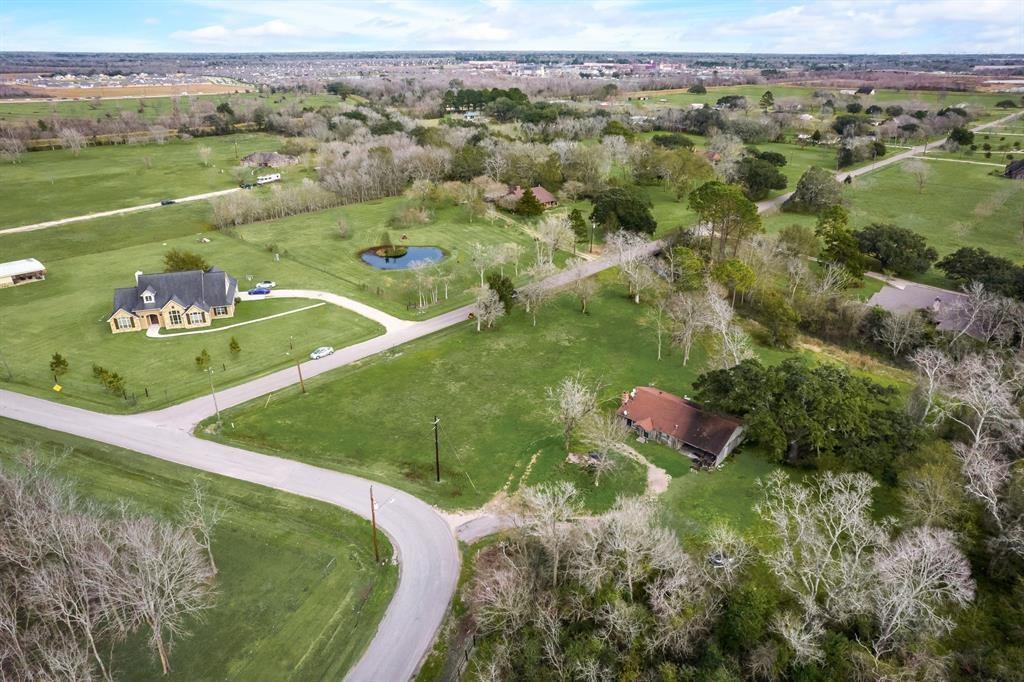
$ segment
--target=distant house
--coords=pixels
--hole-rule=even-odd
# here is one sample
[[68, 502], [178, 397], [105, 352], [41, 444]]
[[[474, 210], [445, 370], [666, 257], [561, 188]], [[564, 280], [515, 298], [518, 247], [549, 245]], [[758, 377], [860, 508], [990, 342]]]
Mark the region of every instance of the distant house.
[[702, 466], [712, 467], [717, 466], [734, 450], [741, 440], [744, 430], [741, 422], [734, 418], [712, 414], [704, 411], [697, 405], [683, 398], [652, 387], [638, 387], [622, 395], [622, 403], [617, 413], [627, 425], [643, 437], [665, 444], [682, 452]]
[[[557, 206], [558, 202], [555, 196], [543, 187], [539, 185], [531, 188], [533, 195], [545, 209]], [[514, 205], [521, 199], [525, 192], [523, 188], [517, 185], [509, 188], [509, 192], [503, 199], [502, 204]]]
[[113, 333], [139, 331], [155, 326], [171, 329], [185, 329], [209, 326], [213, 319], [234, 316], [237, 281], [222, 270], [214, 268], [209, 271], [196, 270], [180, 272], [150, 274], [136, 273], [136, 286], [114, 289], [113, 310], [107, 321]]
[[711, 151], [704, 151], [702, 154], [709, 162], [713, 163], [717, 163], [721, 161], [722, 157], [719, 152]]
[[257, 167], [280, 167], [298, 164], [299, 160], [297, 157], [276, 152], [261, 151], [249, 154], [241, 159], [241, 164], [246, 166]]
[[865, 85], [858, 88], [855, 92], [855, 94], [862, 95], [875, 95], [875, 90], [872, 86]]
[[34, 258], [28, 258], [15, 261], [0, 263], [0, 288], [10, 287], [34, 281], [40, 281], [45, 279], [46, 271], [42, 263]]
[[1007, 165], [1003, 175], [1008, 178], [1016, 180], [1024, 180], [1024, 160], [1016, 160]]

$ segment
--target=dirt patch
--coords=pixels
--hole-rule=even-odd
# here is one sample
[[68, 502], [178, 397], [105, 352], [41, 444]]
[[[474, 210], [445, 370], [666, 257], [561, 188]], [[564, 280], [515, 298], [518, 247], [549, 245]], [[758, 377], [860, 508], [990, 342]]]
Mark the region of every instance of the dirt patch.
[[179, 95], [222, 94], [251, 91], [251, 87], [241, 84], [196, 83], [186, 84], [146, 85], [115, 87], [96, 87], [88, 88], [76, 87], [48, 88], [29, 86], [21, 86], [26, 92], [52, 99], [90, 99], [98, 97], [104, 99], [148, 97], [159, 97]]

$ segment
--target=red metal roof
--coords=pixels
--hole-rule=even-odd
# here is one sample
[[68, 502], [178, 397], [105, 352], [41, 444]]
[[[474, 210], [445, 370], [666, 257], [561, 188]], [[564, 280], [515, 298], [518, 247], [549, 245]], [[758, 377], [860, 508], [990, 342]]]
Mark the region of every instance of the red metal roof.
[[[543, 187], [539, 185], [531, 188], [531, 190], [538, 202], [544, 205], [550, 205], [558, 203], [556, 197]], [[516, 186], [509, 192], [508, 197], [515, 201], [521, 199], [524, 193], [523, 187]]]
[[737, 419], [705, 412], [696, 405], [676, 395], [651, 387], [638, 387], [628, 394], [618, 410], [618, 414], [635, 422], [646, 431], [657, 431], [670, 436], [681, 442], [707, 452], [719, 454], [742, 423]]

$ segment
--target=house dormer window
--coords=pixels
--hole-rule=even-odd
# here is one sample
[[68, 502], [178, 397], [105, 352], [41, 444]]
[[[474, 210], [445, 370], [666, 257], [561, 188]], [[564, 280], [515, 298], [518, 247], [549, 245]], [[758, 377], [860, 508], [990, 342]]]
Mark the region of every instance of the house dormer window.
[[154, 302], [154, 298], [153, 294], [147, 292], [143, 294], [142, 298], [143, 302], [147, 304], [151, 304]]

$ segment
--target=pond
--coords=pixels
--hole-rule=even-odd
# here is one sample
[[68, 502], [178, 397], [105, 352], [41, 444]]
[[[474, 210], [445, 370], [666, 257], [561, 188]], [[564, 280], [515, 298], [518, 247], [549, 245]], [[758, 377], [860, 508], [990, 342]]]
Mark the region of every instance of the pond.
[[407, 269], [412, 263], [426, 261], [432, 263], [442, 260], [445, 256], [444, 252], [441, 248], [433, 246], [406, 246], [398, 247], [406, 250], [403, 255], [395, 257], [387, 257], [376, 254], [382, 247], [377, 246], [366, 249], [359, 254], [362, 261], [376, 268], [384, 270]]

